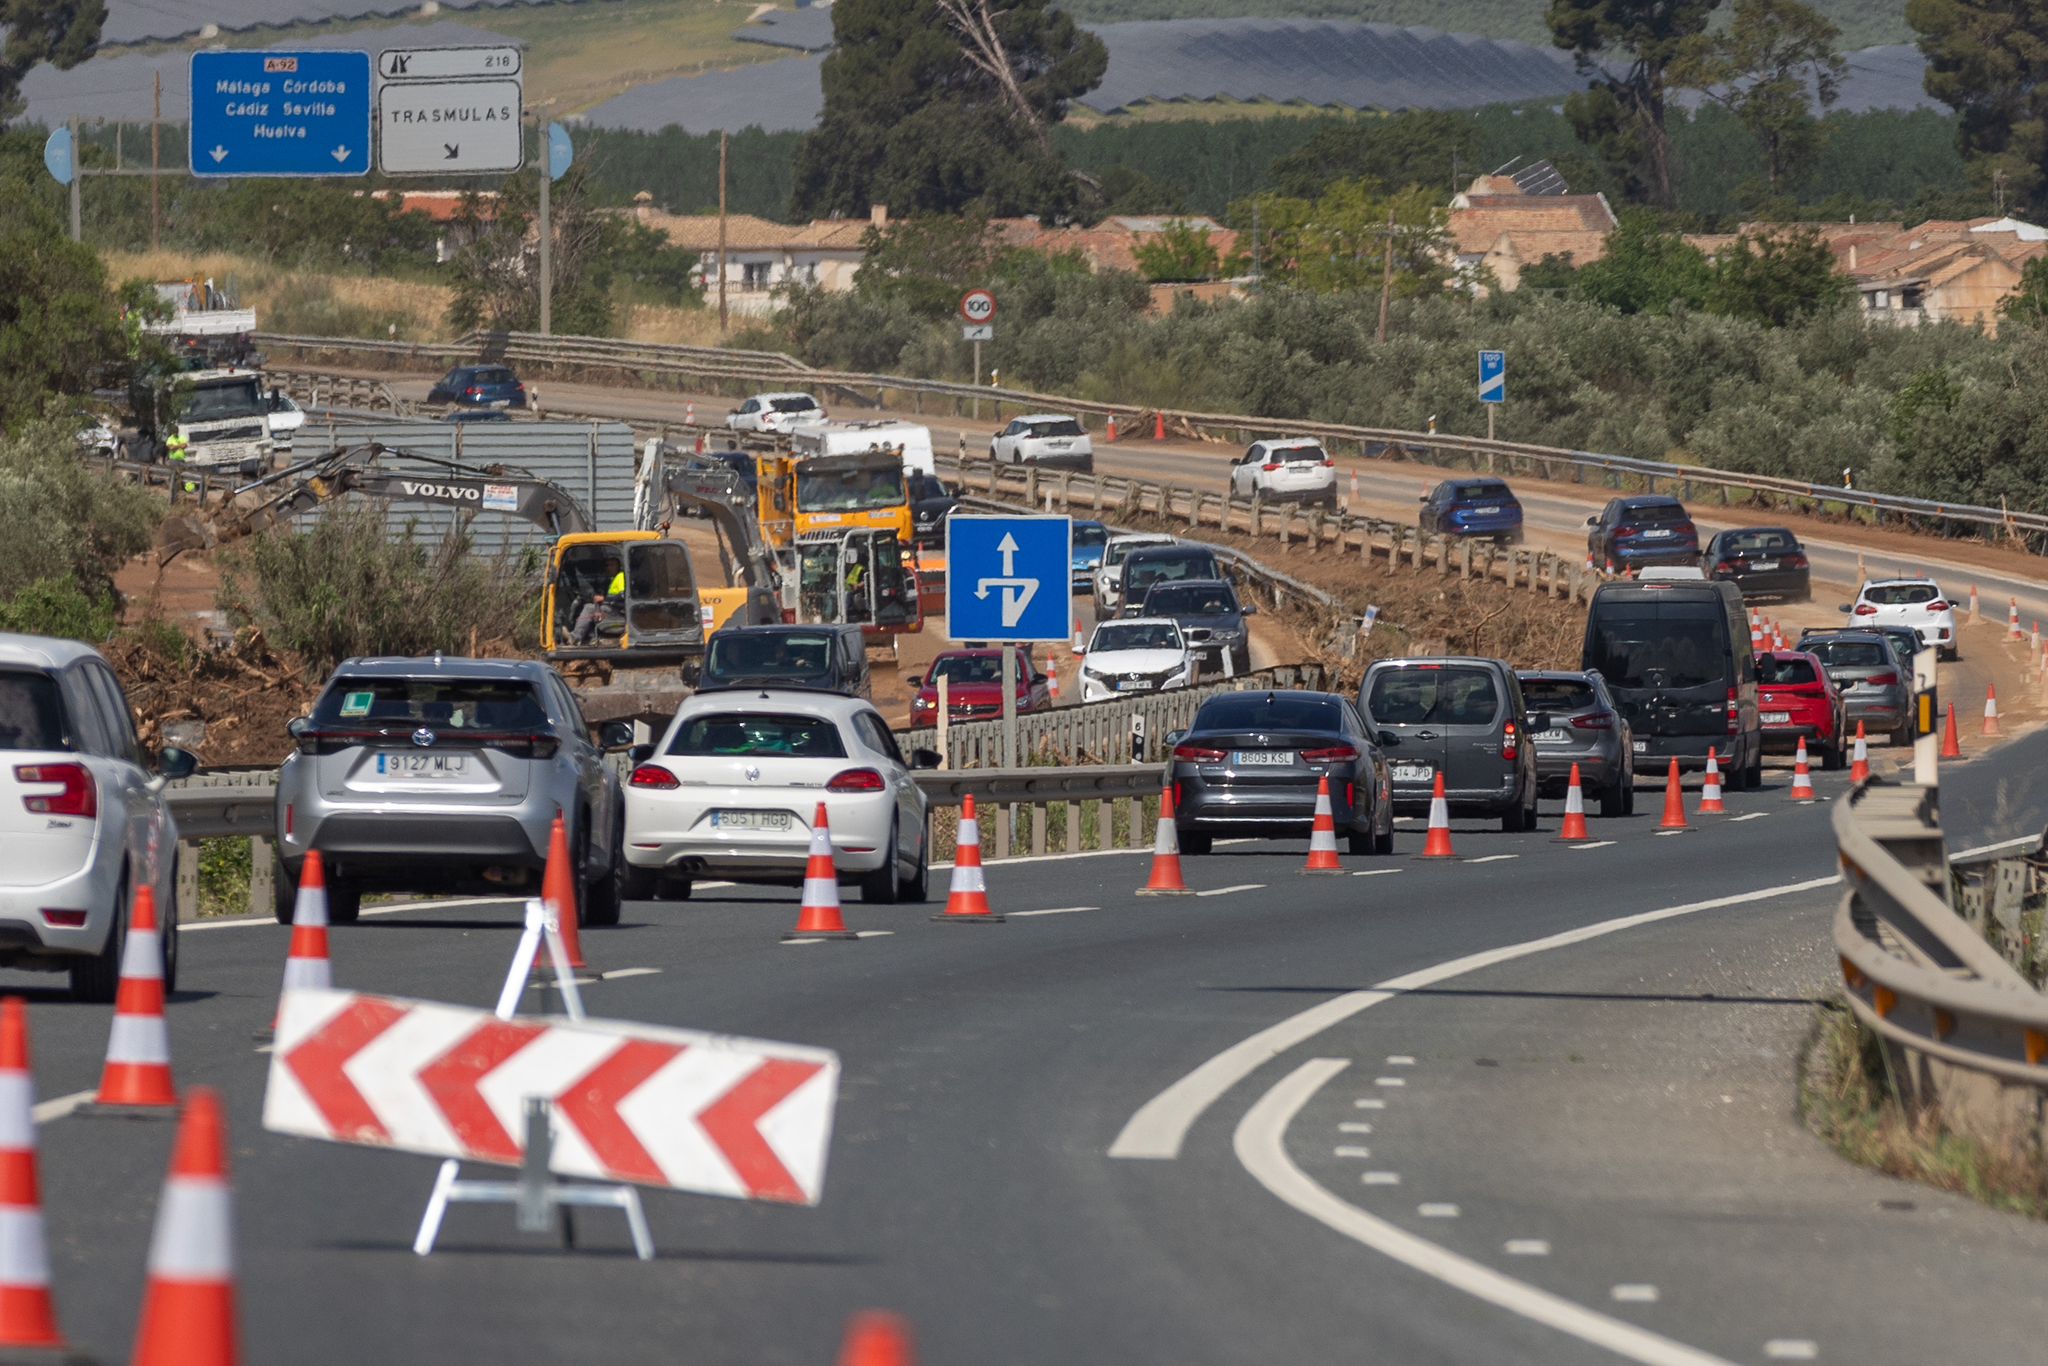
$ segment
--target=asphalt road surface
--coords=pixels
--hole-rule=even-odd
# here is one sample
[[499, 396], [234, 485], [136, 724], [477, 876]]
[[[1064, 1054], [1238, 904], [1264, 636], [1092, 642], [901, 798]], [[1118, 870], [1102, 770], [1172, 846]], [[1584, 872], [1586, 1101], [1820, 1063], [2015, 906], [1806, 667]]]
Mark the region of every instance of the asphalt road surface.
[[[1555, 844], [1555, 803], [1532, 835], [1457, 822], [1458, 863], [1419, 863], [1420, 825], [1403, 823], [1392, 858], [1344, 858], [1352, 877], [1299, 878], [1304, 841], [1234, 843], [1187, 865], [1197, 897], [1141, 901], [1142, 854], [995, 864], [987, 876], [1002, 927], [933, 925], [929, 907], [846, 907], [861, 942], [780, 943], [797, 912], [792, 891], [710, 888], [688, 903], [632, 904], [620, 928], [586, 935], [592, 1014], [829, 1046], [846, 1066], [823, 1202], [810, 1210], [650, 1193], [657, 1261], [637, 1263], [614, 1215], [579, 1215], [580, 1252], [515, 1232], [506, 1207], [456, 1207], [432, 1258], [408, 1250], [435, 1168], [429, 1159], [272, 1136], [259, 1127], [265, 1053], [288, 931], [261, 921], [190, 929], [170, 1021], [178, 1080], [222, 1088], [232, 1127], [242, 1314], [250, 1362], [828, 1363], [848, 1314], [869, 1306], [908, 1314], [931, 1363], [1585, 1362], [2024, 1360], [2048, 1337], [2048, 1301], [2037, 1292], [2048, 1229], [1847, 1167], [1793, 1117], [1793, 1062], [1833, 971], [1825, 947], [1836, 863], [1826, 821], [1842, 775], [1816, 774], [1822, 805], [1793, 806], [1778, 775], [1687, 835], [1654, 834], [1660, 802], [1646, 786], [1636, 818], [1594, 822], [1597, 846]], [[76, 1345], [111, 1360], [128, 1350], [171, 1124], [73, 1113], [42, 1124], [45, 1191], [60, 1316]], [[516, 942], [516, 907], [469, 903], [377, 912], [333, 935], [338, 985], [488, 1007]], [[2048, 815], [2040, 734], [1952, 767], [1943, 792], [1952, 849], [2038, 832]], [[31, 995], [38, 1095], [48, 1101], [93, 1087], [110, 1011], [62, 1001], [39, 979], [8, 975]]]

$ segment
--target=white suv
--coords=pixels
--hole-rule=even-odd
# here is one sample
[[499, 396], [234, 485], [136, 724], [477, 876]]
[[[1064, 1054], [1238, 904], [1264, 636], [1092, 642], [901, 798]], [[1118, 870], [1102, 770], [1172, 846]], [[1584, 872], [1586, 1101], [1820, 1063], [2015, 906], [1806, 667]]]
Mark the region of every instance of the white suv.
[[1289, 500], [1320, 503], [1333, 509], [1338, 504], [1334, 463], [1318, 441], [1310, 438], [1264, 440], [1253, 444], [1231, 469], [1231, 492], [1234, 497], [1248, 499], [1257, 496], [1265, 500]]
[[826, 413], [816, 399], [808, 394], [791, 392], [762, 394], [751, 397], [727, 415], [726, 426], [736, 432], [775, 433], [788, 431], [797, 424], [826, 421]]
[[1034, 464], [1046, 467], [1061, 467], [1093, 472], [1092, 440], [1077, 419], [1069, 415], [1042, 415], [1020, 416], [991, 438], [990, 457], [993, 462], [1015, 465]]
[[1864, 583], [1855, 602], [1843, 606], [1848, 626], [1861, 628], [1882, 625], [1906, 626], [1919, 634], [1924, 646], [1936, 648], [1939, 658], [1953, 661], [1960, 656], [1953, 601], [1930, 579], [1891, 579]]
[[1095, 702], [1122, 695], [1159, 692], [1190, 685], [1195, 674], [1195, 660], [1177, 622], [1169, 617], [1118, 619], [1099, 624], [1089, 641], [1081, 670], [1083, 702]]
[[1144, 547], [1177, 544], [1176, 537], [1159, 533], [1133, 533], [1110, 537], [1105, 545], [1102, 559], [1095, 573], [1095, 609], [1098, 619], [1106, 619], [1115, 615], [1120, 606], [1122, 564], [1134, 550]]
[[141, 750], [125, 695], [102, 655], [82, 643], [0, 633], [0, 851], [0, 966], [68, 970], [75, 998], [108, 1003], [115, 999], [129, 903], [137, 886], [151, 885], [157, 899], [166, 990], [175, 988], [176, 936], [175, 867], [179, 833], [162, 794], [167, 778], [189, 776], [197, 762], [183, 750], [165, 749], [153, 760]]

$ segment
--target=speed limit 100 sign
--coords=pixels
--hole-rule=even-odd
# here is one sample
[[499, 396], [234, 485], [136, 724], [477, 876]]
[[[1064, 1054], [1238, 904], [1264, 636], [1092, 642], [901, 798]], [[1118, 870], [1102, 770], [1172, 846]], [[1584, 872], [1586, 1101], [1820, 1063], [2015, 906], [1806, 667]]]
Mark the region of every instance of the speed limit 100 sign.
[[959, 311], [965, 321], [976, 324], [985, 323], [993, 318], [997, 310], [996, 299], [990, 291], [983, 289], [975, 289], [965, 294], [960, 302]]

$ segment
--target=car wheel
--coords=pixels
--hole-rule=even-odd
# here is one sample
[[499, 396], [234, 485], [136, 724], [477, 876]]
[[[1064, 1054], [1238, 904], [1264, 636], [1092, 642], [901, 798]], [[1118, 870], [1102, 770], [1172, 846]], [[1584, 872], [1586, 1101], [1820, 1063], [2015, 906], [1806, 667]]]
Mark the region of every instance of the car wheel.
[[273, 880], [274, 898], [274, 917], [280, 925], [289, 925], [293, 923], [296, 905], [296, 882], [281, 857], [275, 857], [274, 862]]
[[1372, 849], [1373, 854], [1379, 856], [1392, 855], [1394, 848], [1394, 832], [1390, 817], [1384, 830], [1375, 832]]
[[1602, 790], [1599, 796], [1599, 812], [1602, 818], [1618, 818], [1626, 815], [1627, 801], [1627, 792], [1624, 780], [1618, 779]]
[[1836, 771], [1845, 767], [1845, 754], [1840, 742], [1823, 746], [1822, 755], [1822, 771]]
[[115, 893], [114, 913], [105, 944], [99, 953], [74, 959], [69, 968], [70, 988], [74, 999], [84, 1003], [103, 1004], [114, 1002], [118, 991], [121, 958], [125, 942], [128, 904], [128, 885], [125, 874]]
[[1756, 791], [1763, 787], [1763, 759], [1760, 742], [1752, 755], [1745, 773], [1745, 790]]
[[1374, 853], [1377, 840], [1377, 833], [1369, 829], [1365, 831], [1352, 831], [1347, 834], [1347, 852], [1352, 855], [1362, 856]]
[[1213, 850], [1213, 837], [1209, 834], [1191, 832], [1177, 835], [1180, 853], [1190, 856], [1208, 856]]
[[914, 875], [911, 879], [899, 883], [898, 898], [902, 903], [923, 904], [929, 900], [930, 867], [929, 858], [929, 842], [927, 838], [919, 852]]
[[656, 870], [639, 868], [622, 861], [620, 876], [620, 894], [623, 901], [650, 901], [656, 899], [663, 886]]
[[337, 878], [328, 878], [327, 883], [328, 917], [331, 925], [351, 925], [358, 922], [363, 894], [360, 886]]
[[1937, 648], [1937, 658], [1942, 661], [1955, 662], [1960, 658], [1959, 648], [1949, 648], [1945, 649]]
[[1891, 732], [1888, 738], [1889, 745], [1895, 747], [1903, 747], [1911, 745], [1915, 739], [1910, 725], [1902, 724]]
[[171, 884], [174, 890], [171, 896], [165, 899], [159, 917], [159, 940], [163, 988], [167, 995], [176, 990], [179, 955], [179, 910], [175, 890], [179, 877], [180, 854], [173, 853]]
[[1528, 813], [1522, 805], [1518, 804], [1502, 814], [1500, 821], [1500, 827], [1503, 833], [1520, 833], [1530, 828]]
[[686, 901], [691, 899], [693, 892], [693, 880], [687, 876], [660, 877], [657, 887], [660, 899], [672, 901]]
[[872, 904], [894, 904], [899, 900], [900, 888], [897, 872], [897, 854], [899, 850], [898, 828], [893, 820], [886, 846], [890, 853], [881, 867], [861, 876], [859, 884], [864, 902]]
[[[616, 926], [619, 922], [623, 897], [623, 813], [614, 822], [615, 833], [609, 861], [596, 878], [584, 884], [582, 924], [597, 927]], [[587, 844], [585, 873], [589, 873], [588, 862], [592, 851]]]

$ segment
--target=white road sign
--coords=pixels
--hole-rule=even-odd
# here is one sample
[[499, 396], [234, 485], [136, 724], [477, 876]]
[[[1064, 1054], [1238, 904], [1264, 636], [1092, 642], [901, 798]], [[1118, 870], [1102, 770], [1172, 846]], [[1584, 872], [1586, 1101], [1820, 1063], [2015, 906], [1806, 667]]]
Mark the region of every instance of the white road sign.
[[381, 81], [472, 79], [515, 77], [522, 72], [521, 54], [515, 46], [485, 46], [382, 51], [378, 59], [378, 75]]
[[505, 173], [520, 170], [525, 158], [521, 123], [522, 91], [519, 78], [500, 80], [385, 81], [379, 89], [377, 115], [380, 171], [391, 175]]
[[971, 324], [983, 324], [991, 321], [997, 310], [994, 294], [985, 289], [975, 289], [966, 293], [960, 301], [959, 312], [964, 321]]
[[989, 341], [993, 340], [993, 324], [962, 324], [963, 340], [968, 342]]

